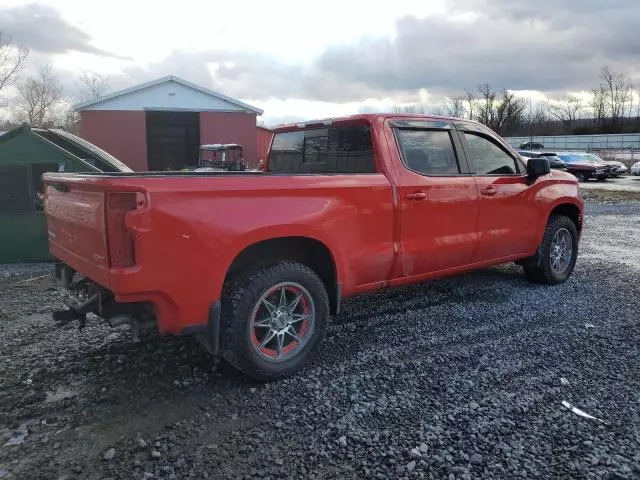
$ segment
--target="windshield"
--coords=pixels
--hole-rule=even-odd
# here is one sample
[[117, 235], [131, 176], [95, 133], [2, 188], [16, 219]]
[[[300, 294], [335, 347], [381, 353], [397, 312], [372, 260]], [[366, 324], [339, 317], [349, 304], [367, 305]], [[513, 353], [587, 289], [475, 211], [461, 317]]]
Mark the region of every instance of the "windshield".
[[572, 154], [559, 154], [558, 157], [566, 163], [585, 162], [589, 163], [589, 161], [582, 157], [578, 155]]
[[585, 160], [589, 160], [590, 162], [594, 162], [601, 163], [603, 160], [599, 157], [593, 154], [587, 153], [588, 154], [583, 154], [582, 156]]

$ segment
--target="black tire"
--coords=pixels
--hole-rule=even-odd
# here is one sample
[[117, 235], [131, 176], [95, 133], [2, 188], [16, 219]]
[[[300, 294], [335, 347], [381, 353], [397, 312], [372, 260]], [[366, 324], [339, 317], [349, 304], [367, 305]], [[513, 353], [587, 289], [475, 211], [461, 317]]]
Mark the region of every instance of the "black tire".
[[588, 179], [587, 175], [583, 172], [576, 172], [574, 175], [579, 182], [584, 182], [588, 180]]
[[[266, 382], [282, 379], [293, 375], [306, 365], [324, 337], [326, 331], [330, 310], [327, 292], [323, 282], [315, 272], [306, 266], [292, 261], [280, 261], [269, 265], [263, 265], [242, 273], [224, 287], [221, 315], [221, 347], [222, 357], [235, 368], [255, 380]], [[251, 343], [251, 320], [254, 309], [264, 293], [274, 286], [284, 282], [294, 282], [302, 286], [310, 294], [315, 310], [313, 331], [300, 350], [292, 357], [277, 363], [262, 358]]]
[[[542, 242], [539, 247], [538, 254], [522, 263], [526, 276], [532, 281], [536, 283], [551, 285], [559, 284], [565, 282], [573, 272], [577, 258], [578, 250], [578, 238], [577, 227], [571, 219], [562, 215], [552, 215], [547, 224]], [[565, 270], [561, 272], [555, 272], [551, 266], [551, 247], [552, 241], [557, 232], [563, 228], [569, 231], [572, 243], [572, 253], [571, 258]]]

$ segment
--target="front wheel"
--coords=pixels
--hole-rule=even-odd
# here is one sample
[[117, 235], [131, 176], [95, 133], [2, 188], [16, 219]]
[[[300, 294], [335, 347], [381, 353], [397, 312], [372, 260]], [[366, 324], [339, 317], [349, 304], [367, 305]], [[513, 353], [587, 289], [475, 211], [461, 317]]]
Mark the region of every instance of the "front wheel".
[[240, 371], [259, 381], [273, 381], [293, 375], [307, 363], [324, 336], [330, 311], [328, 297], [324, 284], [315, 272], [306, 266], [295, 262], [283, 261], [243, 273], [225, 287], [222, 301], [221, 336], [223, 358]]
[[576, 262], [578, 250], [578, 238], [577, 227], [570, 218], [560, 215], [553, 215], [546, 226], [545, 233], [537, 255], [523, 262], [524, 271], [528, 278], [534, 282], [552, 285], [565, 282], [572, 273]]
[[579, 182], [585, 182], [587, 179], [587, 177], [585, 173], [581, 172], [576, 172], [574, 175]]

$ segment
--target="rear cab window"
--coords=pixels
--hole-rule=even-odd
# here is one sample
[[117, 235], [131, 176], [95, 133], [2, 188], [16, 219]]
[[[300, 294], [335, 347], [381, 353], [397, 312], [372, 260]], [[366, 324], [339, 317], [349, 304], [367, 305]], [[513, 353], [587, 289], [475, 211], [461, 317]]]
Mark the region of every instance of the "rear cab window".
[[267, 172], [280, 173], [303, 174], [312, 173], [318, 174], [377, 173], [376, 169], [371, 132], [371, 127], [367, 124], [363, 125], [341, 124], [288, 132], [275, 133], [269, 155], [267, 168]]
[[427, 118], [423, 119], [407, 118], [394, 118], [388, 123], [392, 130], [400, 160], [405, 169], [420, 175], [430, 177], [447, 177], [465, 175], [469, 175], [469, 170], [459, 138], [453, 124], [447, 119]]
[[449, 130], [407, 129], [396, 128], [395, 134], [403, 163], [407, 169], [419, 174], [429, 176], [452, 176], [459, 175], [461, 171], [451, 135]]

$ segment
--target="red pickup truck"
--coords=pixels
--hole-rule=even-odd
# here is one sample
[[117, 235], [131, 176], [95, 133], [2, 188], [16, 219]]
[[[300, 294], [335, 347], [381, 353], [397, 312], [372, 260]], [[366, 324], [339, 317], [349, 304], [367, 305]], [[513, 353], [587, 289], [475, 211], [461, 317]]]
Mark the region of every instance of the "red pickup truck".
[[532, 281], [549, 284], [565, 282], [574, 269], [583, 221], [583, 201], [575, 176], [551, 170], [546, 158], [532, 158], [525, 166], [516, 151], [488, 128], [468, 120], [414, 115], [369, 114], [281, 127], [275, 131], [268, 158], [259, 171], [229, 172], [166, 172], [83, 174], [48, 173], [44, 175], [50, 251], [57, 260], [56, 275], [63, 288], [75, 291], [79, 300], [69, 310], [57, 312], [58, 320], [84, 317], [90, 311], [114, 325], [129, 322], [136, 329], [150, 324], [161, 334], [196, 335], [209, 352], [222, 357], [249, 376], [265, 381], [287, 377], [301, 368], [322, 340], [330, 314], [338, 314], [343, 298], [377, 289], [447, 276], [506, 262], [518, 262]]

